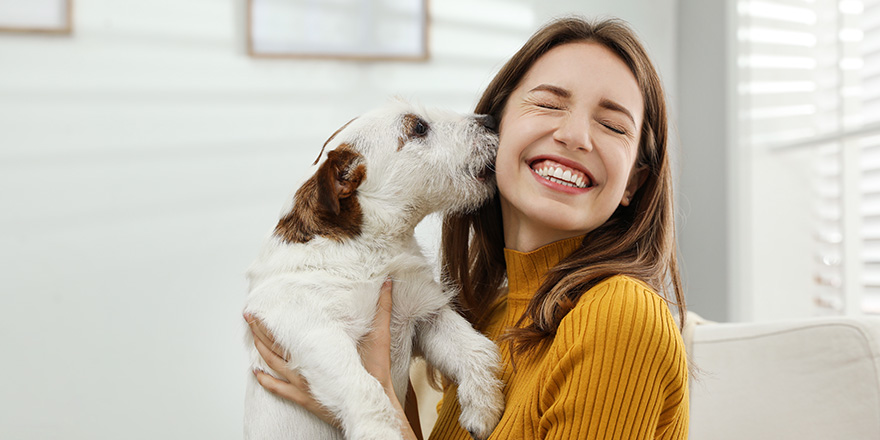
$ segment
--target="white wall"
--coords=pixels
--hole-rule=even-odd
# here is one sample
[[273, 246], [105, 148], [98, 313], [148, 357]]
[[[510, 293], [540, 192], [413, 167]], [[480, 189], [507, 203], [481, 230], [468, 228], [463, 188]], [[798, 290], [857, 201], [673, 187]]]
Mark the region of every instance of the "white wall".
[[726, 321], [733, 316], [737, 280], [731, 269], [737, 260], [735, 253], [736, 242], [731, 242], [735, 227], [732, 205], [734, 198], [731, 177], [736, 172], [733, 168], [738, 162], [730, 154], [736, 143], [729, 125], [734, 103], [729, 96], [729, 91], [733, 86], [729, 77], [731, 51], [728, 46], [730, 31], [727, 25], [730, 1], [682, 0], [679, 5], [678, 48], [678, 107], [680, 116], [678, 126], [682, 144], [681, 157], [682, 172], [678, 195], [680, 203], [680, 248], [683, 279], [688, 296], [688, 307], [710, 320]]
[[544, 19], [563, 12], [616, 13], [631, 21], [648, 41], [668, 79], [674, 64], [674, 1], [618, 1], [608, 10], [602, 2], [481, 1], [453, 0], [432, 1], [431, 61], [426, 63], [255, 60], [244, 55], [244, 0], [76, 0], [74, 34], [70, 37], [0, 34], [0, 311], [0, 439], [231, 439], [240, 438], [244, 366], [240, 309], [244, 295], [244, 271], [290, 190], [304, 176], [326, 137], [349, 118], [395, 94], [467, 112], [496, 69]]
[[738, 320], [749, 321], [765, 321], [785, 319], [809, 318], [820, 313], [813, 300], [818, 291], [814, 278], [818, 264], [815, 223], [816, 209], [814, 176], [817, 158], [811, 149], [800, 149], [773, 151], [755, 149], [749, 152], [748, 179], [743, 181], [745, 188], [740, 204], [750, 203], [748, 216], [736, 213], [735, 218], [741, 222], [742, 234], [749, 243], [742, 262], [746, 276], [741, 284], [743, 289], [736, 301], [741, 305]]

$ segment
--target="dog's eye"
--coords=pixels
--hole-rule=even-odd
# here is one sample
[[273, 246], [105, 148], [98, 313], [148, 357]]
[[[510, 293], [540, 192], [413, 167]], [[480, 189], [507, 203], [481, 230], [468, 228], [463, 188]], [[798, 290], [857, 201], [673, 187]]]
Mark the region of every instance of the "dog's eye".
[[400, 138], [401, 144], [399, 149], [403, 147], [403, 145], [407, 140], [411, 140], [427, 136], [430, 130], [430, 124], [416, 114], [408, 114], [403, 117], [402, 137]]
[[429, 128], [428, 123], [420, 119], [417, 120], [412, 129], [413, 136], [418, 137], [422, 137], [427, 135]]

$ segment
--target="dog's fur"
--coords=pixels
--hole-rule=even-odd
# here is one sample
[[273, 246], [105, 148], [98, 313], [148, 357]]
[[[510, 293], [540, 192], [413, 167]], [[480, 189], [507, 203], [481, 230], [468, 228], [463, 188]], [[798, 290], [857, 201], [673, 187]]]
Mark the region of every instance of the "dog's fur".
[[[484, 174], [493, 164], [498, 137], [484, 126], [484, 118], [418, 108], [399, 100], [352, 120], [330, 139], [336, 144], [316, 173], [299, 188], [292, 203], [247, 274], [251, 285], [244, 312], [262, 320], [280, 346], [291, 355], [288, 365], [306, 379], [315, 398], [340, 419], [345, 439], [356, 440], [402, 438], [395, 411], [378, 381], [362, 367], [357, 344], [371, 329], [381, 285], [388, 275], [393, 278], [392, 343], [392, 377], [397, 398], [404, 403], [411, 357], [420, 355], [458, 385], [458, 396], [462, 411], [459, 423], [477, 439], [486, 439], [499, 420], [504, 402], [497, 376], [500, 360], [495, 344], [477, 332], [449, 305], [454, 293], [439, 286], [414, 237], [414, 228], [428, 213], [466, 211], [477, 207], [494, 193], [493, 176]], [[245, 439], [340, 439], [343, 434], [296, 405], [270, 394], [249, 375], [245, 414]], [[272, 373], [253, 347], [251, 333], [247, 336], [252, 367]]]

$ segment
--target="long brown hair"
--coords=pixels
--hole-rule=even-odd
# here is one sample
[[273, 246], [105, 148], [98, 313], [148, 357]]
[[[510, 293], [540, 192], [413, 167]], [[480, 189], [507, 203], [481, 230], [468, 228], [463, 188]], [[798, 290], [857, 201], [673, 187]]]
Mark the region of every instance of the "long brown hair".
[[[635, 167], [646, 167], [648, 175], [628, 206], [620, 206], [604, 224], [587, 234], [579, 248], [549, 271], [516, 328], [510, 329], [506, 336], [520, 353], [553, 338], [560, 322], [586, 291], [608, 277], [620, 274], [629, 275], [646, 283], [678, 308], [680, 323], [684, 323], [685, 307], [676, 257], [671, 165], [667, 149], [667, 118], [665, 96], [660, 79], [644, 48], [628, 25], [617, 19], [589, 21], [574, 16], [553, 21], [535, 33], [503, 67], [486, 89], [475, 109], [475, 113], [492, 115], [499, 122], [509, 97], [534, 63], [552, 48], [572, 42], [593, 42], [603, 45], [619, 56], [634, 74], [644, 100], [644, 115]], [[441, 255], [441, 269], [445, 281], [458, 290], [458, 299], [465, 317], [480, 330], [485, 329], [492, 305], [498, 298], [506, 278], [506, 268], [499, 196], [497, 195], [474, 213], [449, 215], [443, 221]]]

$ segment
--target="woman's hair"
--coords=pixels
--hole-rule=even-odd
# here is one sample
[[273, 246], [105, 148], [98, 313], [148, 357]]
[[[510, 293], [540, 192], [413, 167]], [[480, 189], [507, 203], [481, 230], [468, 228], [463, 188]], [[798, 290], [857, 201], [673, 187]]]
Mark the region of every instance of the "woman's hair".
[[[634, 74], [644, 101], [644, 115], [635, 167], [648, 169], [647, 176], [628, 206], [620, 206], [604, 224], [587, 234], [579, 248], [549, 271], [517, 326], [506, 334], [518, 353], [533, 348], [553, 337], [560, 322], [586, 291], [608, 277], [620, 274], [632, 276], [646, 283], [678, 307], [680, 322], [683, 326], [685, 309], [677, 263], [672, 190], [672, 176], [667, 148], [667, 117], [664, 93], [660, 79], [646, 51], [628, 25], [617, 19], [592, 21], [572, 17], [555, 20], [536, 32], [502, 68], [486, 89], [475, 109], [475, 113], [492, 115], [499, 122], [507, 101], [527, 72], [538, 59], [553, 48], [567, 43], [586, 42], [601, 44], [619, 56]], [[499, 199], [497, 195], [473, 213], [447, 215], [444, 220], [442, 234], [441, 270], [445, 281], [458, 289], [462, 314], [479, 329], [485, 329], [492, 305], [497, 301], [506, 278], [506, 266], [503, 253], [504, 243]]]

